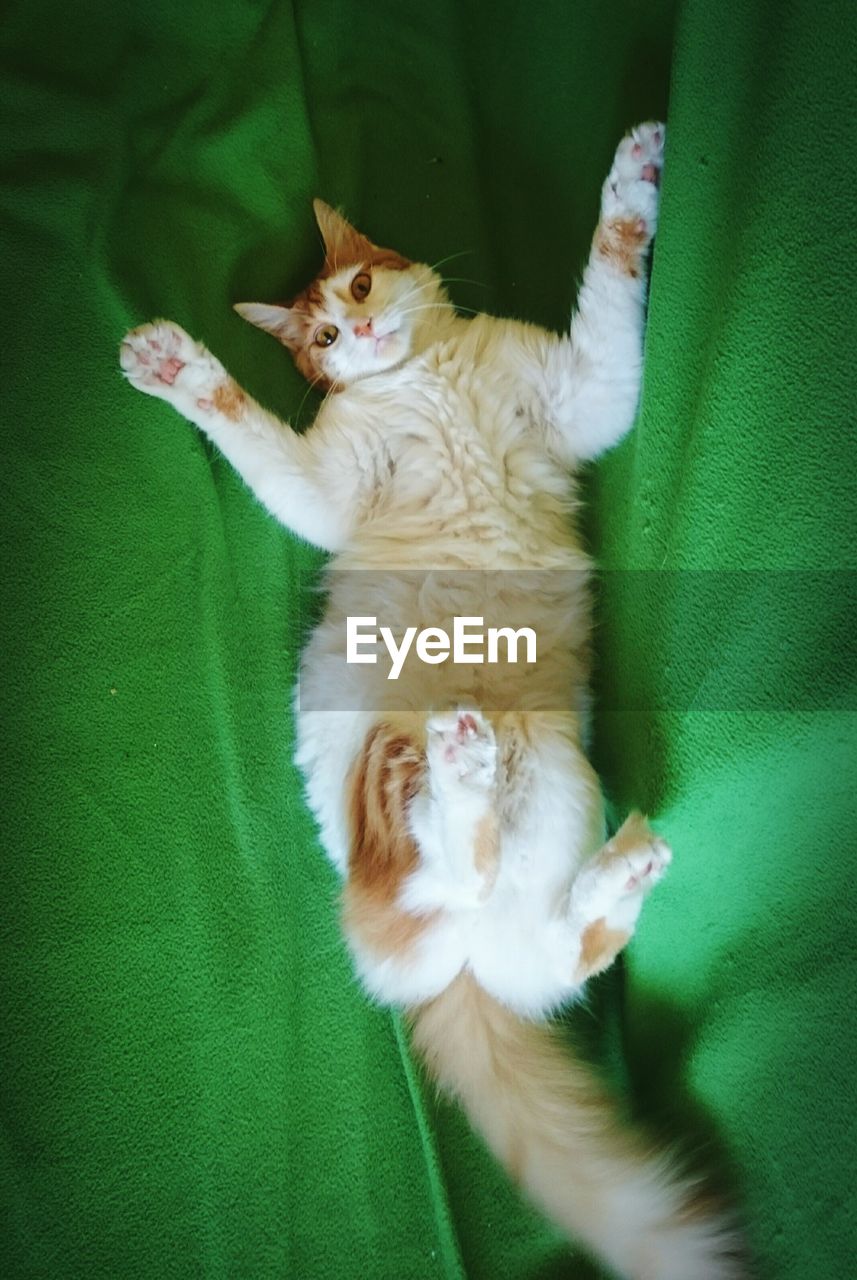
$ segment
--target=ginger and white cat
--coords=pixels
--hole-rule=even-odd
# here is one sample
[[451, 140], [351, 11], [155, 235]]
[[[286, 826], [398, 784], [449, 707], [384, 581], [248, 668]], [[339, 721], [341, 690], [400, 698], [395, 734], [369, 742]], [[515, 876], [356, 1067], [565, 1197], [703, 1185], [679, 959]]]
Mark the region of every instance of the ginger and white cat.
[[[647, 249], [655, 230], [665, 128], [648, 123], [622, 140], [603, 190], [601, 216], [568, 335], [558, 336], [524, 323], [456, 313], [435, 270], [372, 243], [320, 200], [314, 205], [327, 256], [321, 274], [288, 306], [241, 304], [236, 310], [288, 346], [304, 376], [328, 391], [313, 427], [302, 436], [250, 399], [213, 356], [173, 323], [157, 322], [129, 333], [121, 347], [121, 365], [132, 386], [168, 401], [215, 443], [270, 512], [297, 535], [333, 554], [326, 612], [304, 652], [297, 705], [298, 757], [325, 848], [344, 879], [343, 926], [358, 972], [374, 999], [405, 1007], [412, 1016], [415, 1045], [439, 1081], [458, 1096], [490, 1146], [536, 1203], [620, 1276], [651, 1280], [716, 1280], [740, 1275], [731, 1231], [690, 1180], [619, 1121], [616, 1107], [589, 1072], [562, 1051], [544, 1019], [609, 964], [631, 936], [645, 896], [666, 870], [671, 852], [636, 814], [606, 844], [600, 788], [585, 755], [589, 634], [588, 562], [573, 529], [574, 472], [622, 438], [632, 424], [639, 395]], [[391, 612], [417, 628], [444, 627], [453, 616], [528, 620], [545, 645], [535, 665], [408, 664], [394, 683], [381, 668], [344, 664], [346, 618]]]

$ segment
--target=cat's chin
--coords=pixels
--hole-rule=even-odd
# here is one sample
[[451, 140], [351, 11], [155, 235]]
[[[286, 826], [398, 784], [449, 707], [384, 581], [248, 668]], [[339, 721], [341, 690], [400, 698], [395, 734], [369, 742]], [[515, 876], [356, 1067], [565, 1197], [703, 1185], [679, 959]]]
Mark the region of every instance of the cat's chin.
[[376, 357], [381, 360], [386, 360], [394, 352], [398, 351], [400, 357], [402, 353], [402, 349], [407, 345], [403, 340], [398, 329], [396, 329], [376, 339], [375, 348]]
[[361, 363], [362, 367], [351, 372], [350, 380], [354, 381], [388, 372], [405, 362], [411, 354], [411, 344], [407, 335], [402, 334], [400, 330], [396, 330], [376, 340], [374, 352]]

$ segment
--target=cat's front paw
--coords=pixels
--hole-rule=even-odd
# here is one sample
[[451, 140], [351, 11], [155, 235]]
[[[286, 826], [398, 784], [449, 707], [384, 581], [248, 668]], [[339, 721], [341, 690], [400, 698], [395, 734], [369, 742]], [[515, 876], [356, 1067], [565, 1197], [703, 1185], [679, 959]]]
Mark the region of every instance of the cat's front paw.
[[139, 327], [126, 335], [120, 346], [120, 365], [125, 376], [134, 387], [148, 394], [169, 398], [183, 371], [204, 354], [198, 344], [179, 326], [167, 321], [157, 321]]
[[622, 141], [617, 149], [612, 167], [602, 191], [602, 218], [604, 222], [624, 224], [636, 230], [642, 244], [647, 245], [656, 231], [660, 186], [666, 130], [662, 123], [652, 122], [636, 126]]
[[478, 790], [488, 790], [495, 781], [497, 751], [494, 731], [489, 721], [475, 708], [459, 707], [431, 717], [428, 722], [427, 757], [433, 782], [439, 786], [462, 785]]

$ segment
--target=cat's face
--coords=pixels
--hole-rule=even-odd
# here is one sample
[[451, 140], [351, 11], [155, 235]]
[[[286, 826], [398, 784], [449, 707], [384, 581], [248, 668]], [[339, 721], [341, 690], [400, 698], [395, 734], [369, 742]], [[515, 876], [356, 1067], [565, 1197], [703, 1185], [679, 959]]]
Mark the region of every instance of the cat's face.
[[427, 266], [410, 262], [393, 251], [377, 247], [322, 201], [316, 200], [313, 205], [326, 248], [325, 266], [313, 282], [286, 307], [244, 302], [234, 308], [247, 320], [273, 334], [292, 351], [299, 371], [321, 387], [344, 387], [353, 382], [393, 368], [424, 348], [444, 318], [454, 314], [439, 277]]

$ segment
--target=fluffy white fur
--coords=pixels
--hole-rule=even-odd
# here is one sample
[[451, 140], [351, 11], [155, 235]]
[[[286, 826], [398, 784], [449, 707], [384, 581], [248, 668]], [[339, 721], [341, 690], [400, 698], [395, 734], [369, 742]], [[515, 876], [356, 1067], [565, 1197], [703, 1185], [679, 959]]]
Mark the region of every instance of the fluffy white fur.
[[[655, 229], [664, 128], [648, 124], [623, 140], [602, 196], [602, 217], [568, 334], [558, 336], [521, 322], [457, 315], [436, 272], [421, 264], [373, 268], [368, 299], [351, 297], [355, 262], [337, 263], [337, 236], [357, 235], [322, 205], [318, 215], [328, 243], [327, 273], [319, 279], [302, 358], [332, 388], [311, 430], [301, 437], [239, 390], [216, 359], [172, 323], [158, 322], [129, 333], [121, 350], [122, 369], [136, 388], [169, 401], [216, 444], [272, 514], [295, 533], [334, 555], [327, 612], [304, 653], [297, 706], [298, 756], [325, 849], [345, 878], [357, 839], [347, 804], [349, 780], [373, 726], [388, 715], [411, 736], [426, 766], [405, 820], [420, 855], [387, 904], [416, 926], [402, 945], [379, 947], [375, 932], [348, 934], [357, 969], [373, 998], [417, 1010], [416, 1043], [440, 1078], [459, 1095], [494, 1149], [553, 1218], [583, 1237], [623, 1276], [698, 1280], [735, 1275], [717, 1218], [689, 1211], [690, 1192], [664, 1161], [614, 1129], [612, 1109], [579, 1066], [560, 1059], [545, 1029], [533, 1023], [579, 992], [587, 974], [605, 963], [632, 932], [644, 897], [669, 863], [669, 850], [637, 819], [605, 847], [601, 791], [584, 754], [589, 640], [588, 562], [572, 527], [575, 470], [619, 441], [631, 425], [639, 395], [645, 283], [641, 257]], [[380, 668], [347, 668], [342, 661], [346, 616], [394, 614], [419, 627], [439, 626], [454, 613], [490, 616], [497, 605], [488, 579], [462, 571], [510, 571], [497, 621], [521, 617], [555, 642], [534, 676], [521, 669], [408, 666], [392, 688]], [[297, 311], [248, 303], [241, 314], [296, 347]]]

